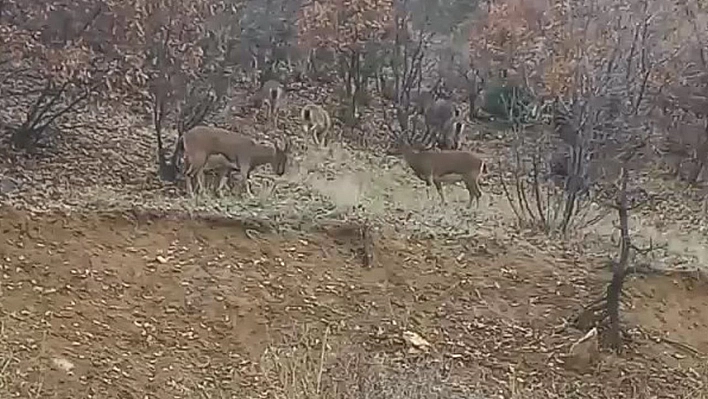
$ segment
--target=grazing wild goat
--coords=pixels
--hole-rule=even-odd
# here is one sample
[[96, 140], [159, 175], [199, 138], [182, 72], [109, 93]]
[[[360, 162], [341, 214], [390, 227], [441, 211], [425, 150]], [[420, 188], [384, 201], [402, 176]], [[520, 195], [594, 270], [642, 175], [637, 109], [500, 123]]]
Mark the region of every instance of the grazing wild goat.
[[460, 181], [464, 182], [470, 196], [468, 206], [472, 205], [473, 198], [475, 199], [478, 207], [482, 194], [479, 184], [482, 174], [486, 172], [486, 163], [477, 155], [469, 151], [451, 150], [414, 150], [408, 142], [404, 142], [401, 148], [404, 160], [410, 167], [418, 178], [426, 182], [428, 189], [434, 185], [441, 199], [442, 203], [446, 203], [442, 188], [442, 183], [454, 183]]
[[272, 122], [277, 129], [278, 123], [278, 114], [285, 99], [285, 91], [283, 86], [280, 82], [273, 80], [268, 80], [263, 85], [253, 96], [252, 100], [255, 107], [260, 110], [264, 103], [268, 105], [267, 112], [267, 119]]
[[220, 175], [219, 192], [223, 187], [231, 169], [238, 169], [248, 194], [252, 195], [249, 183], [250, 172], [258, 166], [265, 164], [271, 164], [274, 173], [279, 176], [285, 173], [288, 153], [290, 146], [287, 140], [282, 148], [278, 145], [270, 146], [257, 143], [247, 136], [220, 128], [203, 126], [197, 126], [185, 133], [182, 138], [185, 152], [185, 159], [188, 166], [186, 173], [187, 191], [194, 197], [194, 192], [191, 179], [196, 175], [199, 188], [203, 188], [204, 183], [204, 168], [210, 155], [219, 154], [226, 158], [226, 163], [222, 169]]
[[318, 105], [310, 103], [306, 105], [302, 108], [300, 116], [303, 124], [303, 128], [306, 134], [312, 133], [314, 143], [319, 146], [326, 145], [329, 138], [330, 130], [332, 126], [332, 122], [330, 116], [324, 108]]

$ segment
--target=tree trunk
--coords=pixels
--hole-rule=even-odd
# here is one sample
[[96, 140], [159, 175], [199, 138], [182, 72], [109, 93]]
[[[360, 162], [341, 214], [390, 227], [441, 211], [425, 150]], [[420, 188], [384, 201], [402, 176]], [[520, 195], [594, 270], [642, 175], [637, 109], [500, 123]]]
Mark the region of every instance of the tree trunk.
[[608, 333], [608, 344], [619, 353], [622, 349], [622, 342], [620, 320], [620, 303], [622, 290], [631, 247], [631, 238], [629, 233], [628, 220], [629, 207], [626, 195], [626, 189], [628, 177], [628, 172], [623, 168], [621, 172], [621, 186], [618, 195], [618, 210], [620, 222], [620, 227], [621, 239], [620, 258], [615, 262], [613, 262], [613, 276], [607, 290], [607, 309], [610, 322], [610, 327]]

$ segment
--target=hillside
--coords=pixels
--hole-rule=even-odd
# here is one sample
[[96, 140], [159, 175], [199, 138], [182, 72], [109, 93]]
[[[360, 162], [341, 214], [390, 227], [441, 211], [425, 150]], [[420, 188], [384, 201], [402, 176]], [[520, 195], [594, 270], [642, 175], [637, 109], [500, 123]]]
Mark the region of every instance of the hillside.
[[[319, 377], [326, 396], [337, 388], [369, 390], [366, 397], [432, 397], [424, 392], [437, 386], [452, 397], [474, 394], [489, 397], [567, 397], [573, 391], [576, 397], [702, 397], [705, 369], [700, 354], [708, 350], [704, 330], [708, 325], [708, 309], [703, 284], [679, 277], [649, 277], [633, 280], [628, 291], [627, 321], [632, 336], [628, 351], [622, 358], [604, 352], [598, 366], [577, 366], [563, 355], [580, 333], [562, 324], [594, 296], [603, 281], [595, 265], [577, 260], [571, 254], [556, 258], [522, 246], [465, 240], [465, 245], [383, 236], [376, 244], [376, 267], [364, 268], [356, 254], [360, 244], [350, 228], [326, 227], [321, 232], [276, 235], [248, 230], [238, 223], [157, 217], [153, 215], [30, 213], [2, 210], [3, 269], [2, 389], [19, 397], [265, 397], [271, 394], [305, 398]], [[404, 340], [406, 331], [414, 332], [431, 344], [419, 351]], [[356, 389], [359, 377], [367, 381]]]
[[[0, 389], [16, 397], [148, 397], [152, 398], [331, 397], [399, 398], [584, 397], [705, 397], [708, 311], [704, 282], [682, 271], [630, 276], [623, 309], [629, 341], [622, 356], [604, 350], [591, 365], [566, 353], [584, 333], [571, 327], [571, 320], [606, 289], [606, 258], [611, 253], [612, 217], [576, 239], [564, 243], [518, 229], [493, 171], [485, 182], [481, 209], [464, 209], [467, 193], [460, 187], [447, 187], [450, 204], [445, 207], [407, 170], [400, 159], [338, 143], [326, 150], [308, 149], [296, 123], [297, 107], [292, 106], [285, 130], [297, 147], [285, 176], [276, 179], [264, 169], [255, 174], [255, 198], [224, 197], [190, 200], [179, 187], [159, 183], [155, 175], [152, 131], [139, 117], [106, 113], [90, 125], [108, 128], [66, 131], [52, 156], [29, 156], [9, 152], [5, 172], [18, 186], [4, 198], [1, 221]], [[683, 220], [679, 210], [665, 213], [658, 221], [637, 212], [633, 219], [638, 238], [663, 237], [669, 247], [654, 254], [653, 267], [693, 269], [705, 259], [704, 232], [685, 227], [699, 219]], [[476, 148], [490, 160], [502, 155], [503, 142], [475, 141]], [[243, 116], [238, 127], [258, 138], [258, 125]], [[653, 177], [651, 189], [671, 191], [662, 180]], [[670, 208], [675, 199], [668, 197], [660, 206]], [[701, 205], [680, 197], [685, 207]]]

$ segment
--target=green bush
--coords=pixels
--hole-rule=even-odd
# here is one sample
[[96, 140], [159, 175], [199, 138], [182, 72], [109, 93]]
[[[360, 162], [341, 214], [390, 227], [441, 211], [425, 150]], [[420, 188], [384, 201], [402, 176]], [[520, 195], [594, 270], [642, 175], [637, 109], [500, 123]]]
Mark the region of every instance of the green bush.
[[493, 86], [486, 91], [482, 110], [494, 117], [501, 119], [510, 121], [510, 113], [513, 115], [514, 119], [520, 122], [525, 122], [530, 115], [528, 110], [533, 101], [533, 97], [526, 88], [516, 86]]

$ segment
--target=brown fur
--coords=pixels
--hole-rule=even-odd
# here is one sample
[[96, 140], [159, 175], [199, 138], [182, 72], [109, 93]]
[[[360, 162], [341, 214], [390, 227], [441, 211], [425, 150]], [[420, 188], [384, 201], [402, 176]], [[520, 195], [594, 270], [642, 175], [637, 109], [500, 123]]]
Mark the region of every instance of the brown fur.
[[470, 196], [468, 207], [472, 205], [473, 198], [477, 203], [477, 208], [482, 194], [479, 184], [482, 174], [486, 172], [486, 163], [478, 156], [468, 151], [451, 150], [431, 151], [416, 151], [406, 143], [402, 149], [404, 159], [418, 177], [429, 186], [434, 185], [444, 205], [446, 201], [442, 189], [442, 183], [452, 183], [463, 180]]
[[424, 115], [429, 108], [435, 103], [435, 99], [433, 93], [426, 90], [413, 94], [411, 100], [411, 104], [413, 107], [414, 112]]
[[215, 127], [197, 126], [184, 134], [183, 139], [186, 162], [189, 166], [186, 172], [187, 190], [194, 197], [194, 192], [191, 179], [196, 175], [198, 186], [201, 190], [204, 185], [204, 168], [210, 155], [221, 154], [227, 161], [220, 173], [220, 182], [217, 190], [221, 191], [231, 168], [240, 170], [242, 182], [246, 187], [246, 191], [252, 195], [248, 179], [252, 170], [258, 166], [265, 164], [270, 164], [277, 175], [282, 175], [285, 171], [289, 146], [288, 142], [282, 149], [278, 145], [269, 146], [256, 143], [249, 137], [238, 133]]
[[332, 122], [330, 116], [324, 108], [318, 105], [310, 103], [304, 106], [301, 111], [301, 119], [303, 123], [303, 127], [306, 133], [312, 133], [314, 143], [319, 146], [326, 145], [329, 138], [329, 134], [332, 126]]

